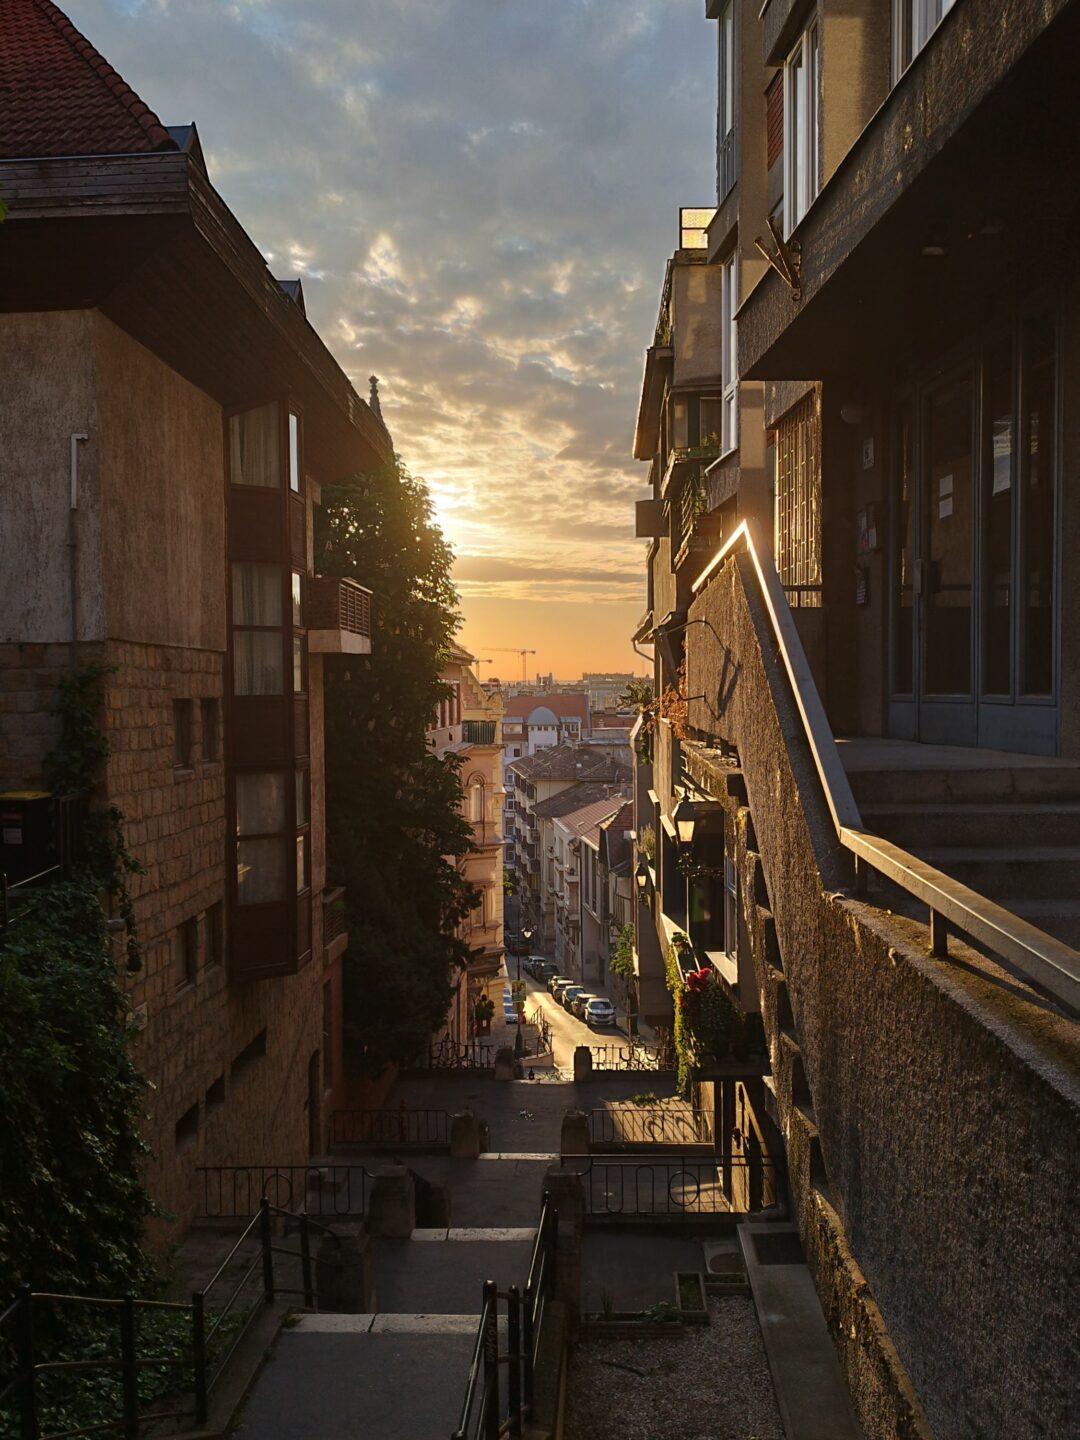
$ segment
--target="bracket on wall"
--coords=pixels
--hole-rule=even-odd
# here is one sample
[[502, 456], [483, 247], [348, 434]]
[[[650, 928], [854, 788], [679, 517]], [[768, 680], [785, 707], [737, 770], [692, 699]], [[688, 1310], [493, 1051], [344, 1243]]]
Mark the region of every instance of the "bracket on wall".
[[770, 215], [766, 220], [776, 248], [775, 255], [770, 251], [760, 237], [755, 238], [755, 247], [768, 263], [781, 277], [791, 290], [793, 299], [798, 302], [801, 298], [801, 253], [799, 240], [785, 240], [774, 217]]

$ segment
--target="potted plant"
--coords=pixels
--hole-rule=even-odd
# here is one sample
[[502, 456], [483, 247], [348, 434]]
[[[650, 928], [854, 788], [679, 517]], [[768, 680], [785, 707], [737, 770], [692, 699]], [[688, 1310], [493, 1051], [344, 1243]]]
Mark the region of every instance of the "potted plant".
[[474, 1018], [477, 1036], [490, 1035], [491, 1024], [495, 1011], [494, 1001], [486, 995], [480, 995], [474, 1007]]

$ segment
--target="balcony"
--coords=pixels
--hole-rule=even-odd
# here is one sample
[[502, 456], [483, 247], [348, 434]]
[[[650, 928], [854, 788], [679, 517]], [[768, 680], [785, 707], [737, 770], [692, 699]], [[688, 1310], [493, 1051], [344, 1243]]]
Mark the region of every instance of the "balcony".
[[306, 612], [309, 650], [313, 653], [332, 654], [371, 654], [371, 591], [346, 578], [315, 576], [308, 581]]
[[462, 739], [465, 744], [481, 746], [494, 746], [496, 742], [495, 734], [496, 728], [496, 721], [479, 721], [466, 719], [462, 721]]
[[322, 899], [322, 911], [323, 943], [326, 962], [330, 962], [344, 952], [348, 944], [348, 937], [346, 927], [345, 890], [341, 887], [324, 891]]

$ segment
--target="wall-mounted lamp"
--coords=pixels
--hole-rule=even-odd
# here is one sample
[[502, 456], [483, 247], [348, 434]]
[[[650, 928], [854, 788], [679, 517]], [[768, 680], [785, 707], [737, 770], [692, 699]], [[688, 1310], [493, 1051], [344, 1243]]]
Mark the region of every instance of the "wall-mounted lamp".
[[851, 402], [840, 405], [840, 417], [845, 424], [851, 426], [858, 426], [864, 423], [867, 415], [867, 407], [861, 404]]
[[693, 842], [698, 819], [697, 808], [685, 793], [676, 807], [672, 817], [680, 845], [690, 846]]
[[650, 877], [648, 868], [644, 859], [640, 859], [635, 871], [635, 881], [640, 899], [644, 902], [650, 881]]

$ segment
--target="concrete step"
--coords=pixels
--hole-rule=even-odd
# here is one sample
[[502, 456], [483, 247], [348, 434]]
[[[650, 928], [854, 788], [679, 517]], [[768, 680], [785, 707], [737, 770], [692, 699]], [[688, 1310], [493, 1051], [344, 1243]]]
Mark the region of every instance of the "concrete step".
[[994, 899], [1003, 896], [1022, 896], [1032, 899], [1055, 899], [1080, 894], [1080, 846], [1046, 846], [1025, 847], [1008, 846], [964, 847], [923, 847], [918, 852], [922, 859], [981, 894]]
[[857, 803], [913, 802], [946, 804], [992, 802], [1080, 802], [1080, 765], [1060, 763], [1054, 765], [988, 768], [922, 769], [852, 769], [847, 775]]
[[1001, 847], [1007, 843], [1017, 847], [1029, 848], [1041, 845], [1062, 846], [1080, 846], [1080, 802], [989, 804], [966, 803], [942, 805], [917, 802], [874, 802], [860, 807], [865, 828], [920, 856], [928, 849], [947, 846], [966, 847]]

